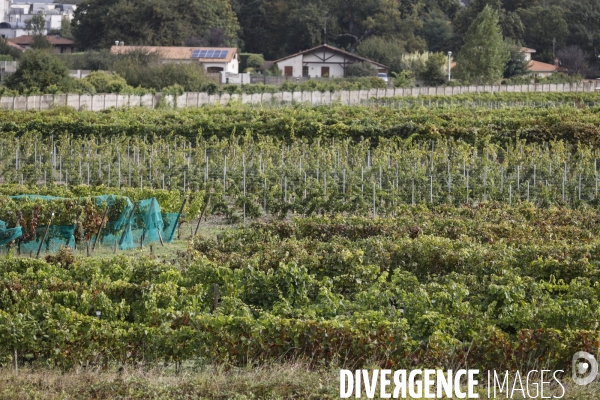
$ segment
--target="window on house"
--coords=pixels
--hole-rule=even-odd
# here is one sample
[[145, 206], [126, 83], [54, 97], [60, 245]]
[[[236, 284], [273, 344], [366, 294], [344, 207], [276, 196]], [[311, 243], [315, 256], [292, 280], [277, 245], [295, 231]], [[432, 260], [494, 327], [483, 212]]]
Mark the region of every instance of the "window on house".
[[321, 67], [321, 77], [326, 77], [327, 79], [330, 75], [330, 71], [329, 67]]
[[308, 77], [309, 75], [309, 67], [307, 66], [303, 66], [302, 71], [302, 76], [304, 77]]
[[284, 75], [290, 77], [294, 76], [293, 75], [293, 66], [285, 66], [284, 69]]

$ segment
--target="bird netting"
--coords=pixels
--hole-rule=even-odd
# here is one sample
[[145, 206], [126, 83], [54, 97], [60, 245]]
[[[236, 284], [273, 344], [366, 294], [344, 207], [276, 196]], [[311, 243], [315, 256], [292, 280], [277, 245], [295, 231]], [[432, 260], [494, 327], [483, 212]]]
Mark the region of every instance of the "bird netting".
[[155, 198], [140, 200], [135, 204], [127, 197], [115, 195], [106, 195], [73, 199], [35, 195], [20, 195], [0, 198], [0, 249], [17, 244], [20, 250], [25, 253], [42, 251], [55, 252], [62, 246], [74, 248], [89, 243], [93, 246], [117, 246], [123, 250], [134, 248], [160, 241], [169, 242], [173, 240], [180, 215], [176, 213], [162, 213], [160, 206]]

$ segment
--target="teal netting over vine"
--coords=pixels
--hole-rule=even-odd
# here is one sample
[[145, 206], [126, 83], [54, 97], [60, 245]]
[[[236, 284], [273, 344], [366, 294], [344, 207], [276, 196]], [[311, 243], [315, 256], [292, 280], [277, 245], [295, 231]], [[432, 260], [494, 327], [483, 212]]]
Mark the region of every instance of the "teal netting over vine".
[[[169, 242], [173, 241], [180, 215], [176, 213], [162, 213], [158, 201], [154, 198], [141, 200], [135, 205], [128, 197], [113, 195], [103, 195], [89, 198], [69, 199], [78, 201], [82, 205], [91, 200], [96, 207], [106, 212], [107, 222], [102, 228], [98, 227], [92, 232], [84, 232], [81, 222], [85, 219], [85, 215], [80, 215], [77, 224], [69, 225], [52, 224], [48, 230], [46, 226], [38, 226], [34, 235], [28, 233], [26, 241], [21, 227], [15, 227], [9, 228], [5, 222], [0, 221], [0, 248], [5, 248], [11, 243], [17, 243], [23, 253], [37, 252], [43, 240], [41, 251], [55, 252], [62, 246], [74, 248], [81, 246], [86, 246], [85, 239], [89, 238], [90, 244], [96, 243], [96, 247], [101, 246], [107, 246], [112, 247], [116, 245], [123, 250], [135, 248], [160, 241]], [[62, 198], [36, 195], [21, 195], [10, 197], [17, 202], [24, 201], [47, 202], [66, 200]]]
[[18, 238], [22, 236], [22, 228], [20, 227], [12, 228], [8, 228], [6, 223], [4, 221], [0, 221], [0, 246], [5, 246]]

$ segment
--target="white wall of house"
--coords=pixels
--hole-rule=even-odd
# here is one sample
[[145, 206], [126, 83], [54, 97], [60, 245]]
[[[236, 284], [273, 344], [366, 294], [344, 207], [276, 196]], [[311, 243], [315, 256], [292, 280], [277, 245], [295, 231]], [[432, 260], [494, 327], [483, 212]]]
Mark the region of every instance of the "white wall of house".
[[27, 35], [28, 33], [25, 29], [1, 28], [0, 29], [0, 37], [2, 37], [6, 39], [14, 38], [20, 36]]
[[549, 77], [549, 76], [553, 75], [553, 72], [539, 72], [531, 71], [530, 74], [531, 75], [534, 77], [541, 78]]
[[285, 76], [285, 67], [292, 67], [292, 75], [290, 76], [297, 77], [302, 77], [302, 62], [303, 56], [299, 55], [294, 57], [283, 60], [277, 63], [279, 69]]
[[[343, 55], [335, 52], [327, 51], [320, 51], [317, 53], [305, 54], [303, 58], [303, 64], [305, 63], [308, 67], [309, 77], [323, 77], [323, 73], [322, 67], [329, 67], [329, 77], [334, 78], [340, 78], [345, 76], [345, 72], [343, 67], [344, 61], [348, 62], [354, 60], [344, 59]], [[321, 61], [325, 58], [326, 62]]]
[[212, 67], [221, 68], [223, 69], [223, 72], [227, 72], [237, 74], [239, 71], [239, 65], [238, 61], [234, 58], [231, 62], [227, 63], [220, 62], [202, 62], [203, 67], [207, 70]]
[[[312, 78], [325, 77], [326, 71], [323, 69], [328, 67], [329, 71], [328, 77], [335, 78], [341, 78], [345, 76], [344, 66], [357, 61], [356, 60], [334, 51], [327, 50], [306, 54], [300, 55], [280, 61], [277, 64], [283, 75], [286, 75], [285, 67], [293, 67], [293, 72], [291, 76], [296, 77], [303, 77], [303, 67], [308, 67], [308, 76]], [[379, 66], [375, 67], [379, 69]]]

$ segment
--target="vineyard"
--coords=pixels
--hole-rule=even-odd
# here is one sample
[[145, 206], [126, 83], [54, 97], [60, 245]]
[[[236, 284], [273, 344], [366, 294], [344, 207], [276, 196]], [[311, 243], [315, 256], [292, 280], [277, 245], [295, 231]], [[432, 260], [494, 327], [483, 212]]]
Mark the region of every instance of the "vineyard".
[[[6, 367], [45, 366], [61, 369], [172, 366], [177, 373], [210, 364], [235, 366], [302, 361], [311, 368], [379, 366], [390, 368], [470, 368], [525, 371], [533, 366], [567, 370], [576, 351], [594, 352], [600, 346], [599, 315], [600, 250], [599, 171], [600, 112], [595, 94], [533, 95], [486, 97], [431, 98], [431, 103], [385, 103], [351, 107], [210, 107], [194, 110], [118, 110], [96, 113], [59, 109], [46, 112], [8, 112], [0, 114], [0, 217], [6, 229], [22, 228], [24, 240], [47, 225], [73, 226], [76, 245], [92, 241], [103, 221], [120, 221], [132, 205], [155, 198], [163, 220], [176, 213], [178, 219], [160, 232], [166, 236], [184, 222], [196, 227], [187, 249], [160, 257], [147, 253], [125, 253], [107, 258], [74, 256], [64, 249], [44, 260], [17, 256], [14, 250], [0, 256], [0, 362]], [[217, 235], [195, 235], [207, 219], [229, 226]], [[123, 225], [106, 224], [108, 245], [124, 235]], [[42, 204], [40, 195], [59, 199], [54, 205]], [[109, 209], [106, 195], [120, 200]]]
[[[179, 364], [191, 359], [236, 363], [306, 358], [318, 365], [362, 365], [372, 363], [393, 368], [427, 366], [449, 368], [463, 361], [473, 368], [520, 369], [544, 355], [543, 366], [567, 367], [574, 351], [595, 349], [598, 342], [598, 286], [600, 258], [597, 227], [600, 216], [594, 209], [575, 210], [563, 208], [537, 209], [527, 202], [515, 208], [491, 202], [484, 206], [438, 207], [406, 206], [401, 216], [391, 219], [313, 217], [287, 222], [257, 223], [228, 232], [217, 240], [199, 238], [186, 257], [173, 258], [169, 263], [120, 257], [111, 260], [55, 261], [50, 263], [27, 259], [1, 260], [1, 350], [6, 364], [15, 351], [21, 361], [49, 363], [66, 369], [79, 365], [133, 364], [160, 361]], [[215, 310], [214, 285], [218, 285], [218, 304]]]

